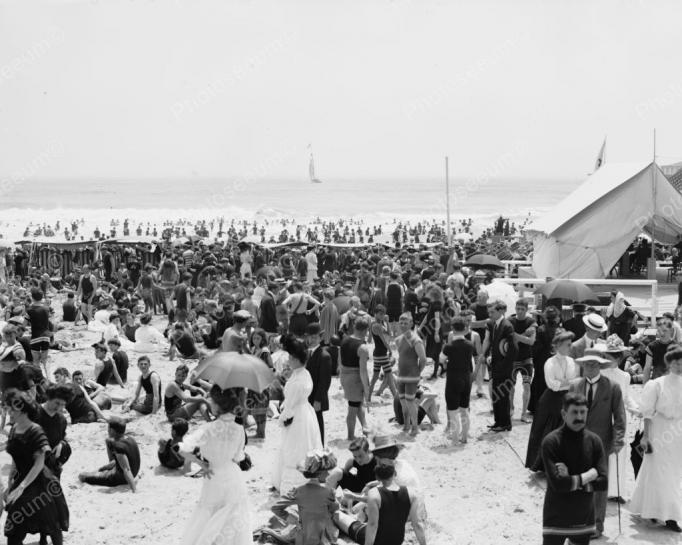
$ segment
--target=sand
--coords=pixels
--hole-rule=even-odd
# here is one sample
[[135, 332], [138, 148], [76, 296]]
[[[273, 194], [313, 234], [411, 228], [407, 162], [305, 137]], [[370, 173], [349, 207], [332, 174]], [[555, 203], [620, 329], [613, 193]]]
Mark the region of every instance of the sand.
[[[429, 544], [520, 544], [541, 542], [541, 516], [545, 482], [536, 479], [522, 466], [530, 425], [515, 421], [511, 433], [495, 434], [483, 432], [491, 419], [489, 402], [486, 398], [472, 400], [470, 442], [465, 446], [452, 446], [443, 437], [443, 424], [422, 431], [416, 439], [403, 438], [407, 448], [400, 454], [412, 464], [422, 481], [429, 517], [427, 535]], [[136, 418], [127, 427], [139, 443], [142, 454], [141, 477], [135, 495], [126, 486], [111, 489], [82, 485], [77, 480], [78, 472], [95, 469], [106, 462], [104, 443], [106, 427], [105, 423], [70, 425], [66, 433], [75, 453], [64, 468], [62, 480], [71, 512], [71, 528], [64, 541], [69, 545], [176, 544], [198, 498], [201, 481], [159, 467], [156, 455], [157, 439], [170, 437], [169, 426], [161, 412], [154, 416]], [[270, 468], [279, 445], [279, 426], [277, 420], [269, 420], [265, 442], [251, 441], [247, 448], [255, 465], [246, 475], [255, 525], [266, 523], [274, 497], [268, 492]], [[677, 543], [677, 535], [648, 522], [640, 522], [628, 512], [627, 505], [622, 508], [622, 532], [619, 536], [616, 504], [609, 503], [605, 537], [597, 543]], [[343, 462], [349, 456], [345, 435], [345, 406], [338, 379], [334, 377], [330, 391], [330, 411], [325, 414], [328, 443]], [[51, 352], [50, 369], [60, 366], [92, 373], [94, 357], [90, 348], [72, 352]], [[369, 410], [372, 424], [397, 434], [399, 430], [387, 421], [392, 414], [391, 402], [378, 400]], [[164, 384], [171, 380], [176, 364], [159, 355], [153, 355], [152, 367], [160, 373]], [[76, 340], [87, 347], [99, 337], [96, 333], [69, 330], [59, 333]], [[1, 477], [6, 484], [10, 457], [3, 451], [0, 456]], [[632, 468], [628, 467], [624, 497], [629, 498], [633, 488]], [[128, 390], [132, 393], [138, 374], [136, 367], [130, 367]], [[428, 384], [442, 397], [444, 378]], [[642, 386], [632, 386], [633, 393], [638, 400]], [[635, 429], [631, 422], [628, 432], [630, 442]], [[37, 536], [31, 536], [26, 543], [37, 543]], [[129, 354], [132, 363], [138, 357], [132, 350]], [[406, 543], [415, 543], [411, 530]], [[517, 388], [517, 417], [521, 389]], [[443, 405], [439, 415], [445, 419]], [[154, 321], [160, 328], [161, 319]], [[425, 377], [432, 371], [427, 367]]]

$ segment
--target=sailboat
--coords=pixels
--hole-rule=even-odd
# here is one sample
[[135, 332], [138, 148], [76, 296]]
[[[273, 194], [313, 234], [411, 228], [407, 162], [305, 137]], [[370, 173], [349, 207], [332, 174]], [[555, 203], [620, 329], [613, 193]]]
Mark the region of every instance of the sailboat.
[[311, 183], [322, 183], [321, 179], [316, 178], [315, 173], [314, 161], [313, 154], [311, 146], [309, 146], [310, 152], [309, 171], [309, 175]]

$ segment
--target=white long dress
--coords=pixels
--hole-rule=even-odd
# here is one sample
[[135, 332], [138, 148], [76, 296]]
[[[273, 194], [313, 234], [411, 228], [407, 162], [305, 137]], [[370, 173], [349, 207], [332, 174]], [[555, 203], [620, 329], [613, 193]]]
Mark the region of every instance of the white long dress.
[[244, 428], [234, 422], [234, 414], [224, 414], [214, 421], [206, 424], [194, 432], [186, 436], [180, 446], [181, 450], [192, 451], [198, 446], [202, 457], [208, 460], [213, 474], [210, 478], [204, 478], [198, 504], [188, 523], [182, 538], [182, 545], [252, 545], [252, 534], [251, 515], [247, 492], [247, 486], [238, 462], [244, 458], [244, 447], [245, 443]]
[[[613, 454], [609, 455], [608, 466], [608, 497], [614, 497], [618, 496], [625, 497], [626, 493], [624, 486], [626, 482], [626, 473], [631, 466], [630, 461], [630, 450], [628, 437], [626, 428], [625, 438], [626, 436], [625, 444], [618, 454]], [[633, 415], [639, 411], [637, 404], [630, 393], [629, 387], [631, 380], [630, 374], [617, 368], [609, 368], [601, 371], [601, 374], [605, 376], [620, 386], [623, 396], [625, 409]], [[620, 481], [616, 478], [620, 475]]]
[[[292, 488], [303, 484], [307, 481], [296, 468], [298, 464], [304, 460], [307, 453], [311, 450], [323, 448], [319, 428], [314, 410], [308, 399], [313, 387], [312, 379], [307, 369], [300, 367], [292, 371], [284, 387], [284, 402], [279, 421], [282, 428], [282, 434], [280, 451], [273, 469], [272, 484], [283, 494], [287, 493]], [[292, 423], [288, 426], [283, 426], [284, 421], [293, 417]]]
[[643, 462], [635, 484], [635, 488], [629, 507], [630, 511], [649, 519], [653, 518], [663, 521], [669, 520], [682, 521], [682, 489], [680, 485], [682, 478], [682, 465], [679, 460], [682, 448], [682, 376], [671, 374], [649, 381], [644, 387], [642, 394], [640, 405], [644, 418], [651, 419], [650, 437], [653, 453], [643, 455]]

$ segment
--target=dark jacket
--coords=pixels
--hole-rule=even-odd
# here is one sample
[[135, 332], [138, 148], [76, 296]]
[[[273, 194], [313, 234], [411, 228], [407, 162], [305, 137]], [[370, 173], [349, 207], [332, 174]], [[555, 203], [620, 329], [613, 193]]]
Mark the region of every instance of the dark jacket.
[[489, 338], [491, 339], [490, 348], [492, 374], [497, 375], [511, 375], [517, 351], [517, 347], [514, 338], [514, 328], [510, 321], [505, 318], [503, 318], [498, 327], [495, 327], [495, 322], [489, 322], [487, 326]]
[[[619, 385], [602, 375], [598, 382], [592, 405], [589, 409], [586, 425], [586, 429], [596, 434], [601, 439], [607, 456], [613, 451], [614, 447], [623, 447], [626, 425], [626, 417], [621, 389]], [[573, 380], [569, 388], [570, 392], [586, 395], [586, 378], [581, 378]]]
[[277, 318], [275, 301], [272, 294], [269, 292], [261, 299], [260, 310], [260, 315], [259, 326], [265, 331], [269, 333], [277, 333], [279, 325]]
[[331, 357], [324, 346], [319, 346], [310, 356], [307, 361], [306, 367], [312, 379], [313, 385], [313, 389], [308, 399], [311, 405], [316, 401], [321, 403], [321, 411], [327, 411], [329, 408], [328, 391], [331, 383], [332, 367], [332, 362]]

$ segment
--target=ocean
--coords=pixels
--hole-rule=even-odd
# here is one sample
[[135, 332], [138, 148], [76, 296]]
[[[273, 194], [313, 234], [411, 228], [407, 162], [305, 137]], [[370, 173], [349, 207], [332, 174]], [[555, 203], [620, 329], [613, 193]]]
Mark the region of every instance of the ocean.
[[[383, 179], [324, 180], [318, 185], [305, 180], [253, 180], [233, 179], [223, 180], [193, 179], [189, 180], [103, 180], [87, 182], [71, 182], [63, 180], [35, 180], [17, 184], [4, 194], [0, 193], [0, 230], [7, 239], [15, 236], [29, 225], [54, 224], [58, 219], [63, 223], [82, 218], [88, 224], [95, 223], [105, 230], [112, 219], [131, 218], [131, 225], [150, 222], [159, 226], [166, 220], [212, 218], [270, 220], [284, 217], [294, 218], [302, 224], [310, 222], [315, 218], [348, 218], [361, 219], [370, 224], [390, 224], [395, 220], [444, 219], [446, 215], [445, 184], [442, 179]], [[491, 178], [478, 180], [450, 180], [451, 217], [456, 220], [470, 217], [480, 230], [489, 226], [500, 214], [517, 223], [542, 214], [573, 190], [581, 182], [566, 180], [521, 180]]]

